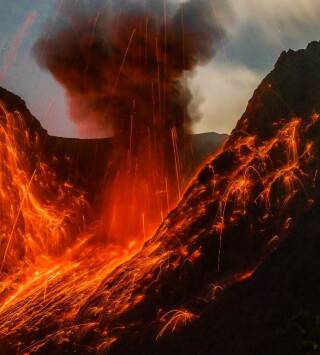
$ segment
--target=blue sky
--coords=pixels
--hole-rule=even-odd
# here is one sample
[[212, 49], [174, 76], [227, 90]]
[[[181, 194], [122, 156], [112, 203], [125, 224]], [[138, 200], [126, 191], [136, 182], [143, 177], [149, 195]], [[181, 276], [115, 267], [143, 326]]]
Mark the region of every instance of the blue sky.
[[[215, 0], [216, 17], [223, 23], [227, 33], [226, 38], [216, 57], [205, 66], [197, 69], [189, 82], [202, 117], [194, 126], [194, 132], [214, 131], [221, 132], [230, 132], [241, 115], [254, 89], [271, 68], [282, 50], [304, 48], [310, 40], [320, 40], [320, 11], [319, 0]], [[63, 90], [48, 73], [40, 70], [30, 54], [32, 45], [44, 30], [44, 23], [55, 15], [56, 0], [0, 0], [0, 73], [9, 54], [17, 35], [30, 14], [35, 11], [34, 21], [23, 37], [17, 52], [6, 75], [0, 79], [0, 85], [16, 93], [24, 98], [33, 114], [40, 119], [43, 125], [51, 134], [63, 136], [78, 136], [77, 131], [69, 117]], [[229, 3], [228, 11], [224, 4]]]
[[41, 122], [44, 127], [52, 134], [60, 136], [76, 136], [77, 133], [73, 124], [69, 118], [67, 107], [64, 97], [64, 91], [54, 80], [49, 74], [39, 68], [30, 52], [35, 41], [44, 30], [44, 25], [48, 19], [55, 15], [55, 0], [0, 0], [2, 10], [0, 14], [0, 67], [3, 66], [14, 41], [21, 28], [30, 14], [35, 11], [35, 18], [32, 25], [25, 34], [6, 76], [0, 81], [0, 85], [17, 94], [25, 100], [30, 110]]

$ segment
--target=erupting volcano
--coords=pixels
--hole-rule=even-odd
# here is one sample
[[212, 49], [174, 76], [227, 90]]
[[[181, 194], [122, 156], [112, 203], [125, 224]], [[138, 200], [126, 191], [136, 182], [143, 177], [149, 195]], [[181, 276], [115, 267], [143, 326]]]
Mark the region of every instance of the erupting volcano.
[[48, 33], [37, 41], [33, 48], [35, 59], [64, 87], [71, 116], [82, 135], [97, 137], [97, 131], [104, 140], [71, 140], [49, 136], [19, 98], [0, 88], [0, 352], [4, 354], [235, 354], [316, 354], [319, 348], [319, 240], [320, 96], [320, 43], [314, 41], [305, 50], [284, 52], [269, 75], [261, 83], [229, 138], [199, 166], [190, 179], [194, 163], [189, 161], [195, 146], [192, 142], [191, 125], [197, 116], [190, 108], [192, 97], [187, 85], [188, 77], [195, 68], [211, 59], [225, 32], [214, 15], [211, 0], [187, 1], [178, 4], [122, 0], [116, 3], [95, 1], [89, 7], [85, 0], [79, 8], [74, 1], [61, 3], [57, 18], [47, 25]]
[[190, 155], [190, 127], [193, 119], [188, 111], [191, 95], [186, 84], [189, 73], [199, 64], [203, 64], [213, 57], [216, 46], [223, 36], [223, 30], [214, 16], [213, 7], [209, 0], [188, 1], [180, 5], [159, 1], [142, 3], [127, 0], [114, 3], [98, 1], [94, 6], [87, 6], [85, 1], [80, 8], [77, 2], [64, 2], [59, 12], [59, 21], [48, 25], [52, 31], [34, 45], [34, 53], [41, 66], [49, 70], [65, 88], [68, 99], [71, 117], [75, 120], [82, 134], [114, 135], [115, 146], [113, 157], [117, 172], [105, 185], [104, 214], [102, 232], [107, 239], [127, 244], [144, 240], [164, 218], [181, 195], [185, 184], [184, 172]]

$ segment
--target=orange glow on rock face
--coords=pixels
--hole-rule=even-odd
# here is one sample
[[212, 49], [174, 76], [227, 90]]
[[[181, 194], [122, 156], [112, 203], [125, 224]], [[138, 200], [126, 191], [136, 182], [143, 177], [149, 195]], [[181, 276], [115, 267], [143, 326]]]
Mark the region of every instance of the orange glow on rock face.
[[[3, 104], [0, 104], [0, 144], [1, 160], [0, 183], [0, 200], [1, 222], [0, 233], [1, 237], [0, 250], [0, 272], [5, 272], [21, 261], [28, 263], [43, 255], [60, 255], [70, 243], [74, 234], [79, 232], [73, 227], [78, 220], [80, 228], [82, 218], [80, 214], [84, 211], [85, 203], [84, 194], [74, 188], [70, 184], [59, 181], [55, 174], [40, 158], [41, 143], [36, 132], [32, 137], [25, 124], [24, 118], [18, 112], [14, 113], [8, 112]], [[38, 153], [30, 159], [31, 150]]]

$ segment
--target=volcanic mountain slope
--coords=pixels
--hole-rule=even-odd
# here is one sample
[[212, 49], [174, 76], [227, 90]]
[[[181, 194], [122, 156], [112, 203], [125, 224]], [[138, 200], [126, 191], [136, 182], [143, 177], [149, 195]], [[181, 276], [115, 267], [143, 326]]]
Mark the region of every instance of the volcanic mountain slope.
[[[87, 262], [79, 269], [80, 261], [74, 260], [50, 280], [45, 291], [21, 299], [24, 290], [19, 290], [14, 296], [20, 300], [9, 299], [0, 309], [0, 345], [3, 353], [35, 353], [40, 354], [75, 353], [141, 354], [291, 354], [317, 354], [319, 346], [320, 287], [319, 254], [319, 223], [320, 111], [320, 43], [313, 42], [304, 50], [283, 53], [274, 68], [257, 89], [245, 112], [223, 148], [206, 162], [190, 183], [177, 207], [168, 215], [155, 234], [135, 256], [104, 273], [98, 251], [85, 257]], [[76, 313], [70, 311], [68, 303], [77, 302]]]
[[[320, 43], [313, 42], [304, 50], [283, 53], [272, 71], [259, 86], [231, 136], [220, 152], [207, 162], [191, 183], [182, 200], [139, 254], [106, 278], [80, 311], [77, 318], [78, 325], [90, 322], [96, 323], [95, 333], [87, 344], [100, 347], [104, 333], [112, 343], [110, 351], [116, 354], [181, 354], [297, 354], [308, 353], [308, 346], [316, 352], [319, 340], [319, 283], [319, 240], [318, 235], [320, 140], [319, 100], [320, 96]], [[179, 332], [179, 327], [192, 323]]]
[[[319, 337], [319, 261], [318, 214], [319, 210], [320, 124], [319, 108], [320, 88], [320, 43], [313, 42], [305, 50], [283, 53], [274, 68], [257, 89], [246, 111], [221, 151], [207, 162], [191, 183], [178, 207], [172, 211], [153, 237], [136, 256], [110, 274], [82, 307], [76, 319], [77, 331], [85, 324], [94, 324], [93, 331], [89, 331], [80, 343], [86, 350], [97, 349], [116, 354], [209, 354], [299, 354], [318, 351]], [[70, 342], [76, 341], [71, 335]]]

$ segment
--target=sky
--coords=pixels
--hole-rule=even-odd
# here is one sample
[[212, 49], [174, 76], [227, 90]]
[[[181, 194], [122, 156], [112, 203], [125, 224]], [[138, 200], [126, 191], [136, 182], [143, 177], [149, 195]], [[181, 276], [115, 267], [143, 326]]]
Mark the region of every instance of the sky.
[[[194, 97], [194, 104], [199, 112], [199, 117], [193, 126], [193, 132], [198, 133], [213, 131], [220, 133], [230, 133], [243, 112], [256, 87], [266, 74], [272, 69], [275, 62], [283, 50], [304, 48], [311, 40], [320, 40], [320, 11], [319, 0], [213, 0], [216, 18], [222, 23], [227, 34], [217, 51], [216, 57], [204, 66], [198, 67], [188, 81]], [[44, 30], [45, 23], [56, 15], [56, 0], [0, 0], [0, 85], [17, 94], [25, 100], [30, 110], [40, 121], [50, 134], [67, 137], [76, 137], [80, 135], [70, 118], [62, 87], [46, 72], [39, 68], [30, 52], [34, 43]]]

